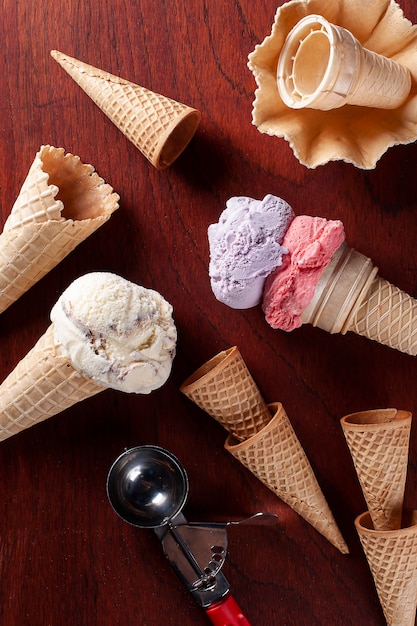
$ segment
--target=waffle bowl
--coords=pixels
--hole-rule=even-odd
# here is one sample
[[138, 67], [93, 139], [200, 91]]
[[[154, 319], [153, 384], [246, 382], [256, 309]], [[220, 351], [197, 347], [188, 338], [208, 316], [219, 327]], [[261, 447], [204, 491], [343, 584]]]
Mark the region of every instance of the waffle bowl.
[[[417, 26], [407, 20], [398, 4], [392, 0], [377, 0], [367, 4], [365, 12], [361, 0], [334, 0], [330, 3], [319, 0], [292, 0], [278, 8], [270, 35], [249, 54], [248, 65], [254, 76], [257, 85], [251, 120], [261, 133], [286, 139], [300, 163], [313, 169], [330, 161], [341, 160], [352, 164], [361, 169], [373, 169], [383, 154], [393, 145], [413, 143], [417, 138], [417, 100], [416, 91], [417, 65]], [[278, 63], [288, 35], [303, 18], [315, 14], [319, 15], [332, 24], [346, 29], [353, 34], [363, 48], [407, 69], [411, 79], [410, 93], [397, 108], [380, 108], [358, 104], [346, 104], [330, 110], [318, 110], [311, 108], [293, 108], [284, 103], [278, 88], [277, 75]]]

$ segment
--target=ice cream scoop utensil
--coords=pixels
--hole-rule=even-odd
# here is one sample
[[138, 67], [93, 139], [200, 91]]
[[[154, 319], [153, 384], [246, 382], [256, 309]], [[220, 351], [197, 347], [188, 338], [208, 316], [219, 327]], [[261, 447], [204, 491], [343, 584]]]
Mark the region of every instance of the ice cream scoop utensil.
[[[217, 626], [251, 626], [230, 593], [229, 584], [220, 570], [225, 561], [227, 550], [226, 524], [189, 524], [183, 514], [182, 509], [187, 499], [189, 488], [188, 478], [184, 468], [173, 454], [157, 446], [145, 445], [126, 450], [111, 465], [107, 480], [107, 494], [111, 505], [117, 514], [125, 521], [140, 528], [152, 528], [161, 542], [165, 553], [172, 567], [195, 600], [205, 611], [211, 622]], [[255, 516], [246, 521], [255, 521], [259, 516]]]

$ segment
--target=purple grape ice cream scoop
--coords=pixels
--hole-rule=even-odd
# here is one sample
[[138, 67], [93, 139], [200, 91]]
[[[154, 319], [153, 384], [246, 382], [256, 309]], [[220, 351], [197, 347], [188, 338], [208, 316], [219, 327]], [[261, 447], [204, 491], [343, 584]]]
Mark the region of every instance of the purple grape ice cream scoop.
[[267, 277], [273, 270], [282, 264], [282, 256], [289, 251], [281, 245], [287, 230], [295, 215], [290, 205], [281, 198], [268, 194], [262, 201], [246, 197], [232, 197], [226, 203], [226, 207], [220, 216], [218, 223], [209, 226], [208, 233], [210, 252], [209, 274], [213, 293], [219, 301], [235, 309], [244, 309], [253, 307], [261, 303], [264, 284]]

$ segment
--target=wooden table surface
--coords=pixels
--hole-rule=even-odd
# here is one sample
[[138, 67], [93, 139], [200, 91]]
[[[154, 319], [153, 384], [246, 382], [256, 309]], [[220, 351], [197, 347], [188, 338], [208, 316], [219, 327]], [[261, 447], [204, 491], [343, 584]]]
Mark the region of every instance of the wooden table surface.
[[[146, 397], [108, 390], [1, 443], [0, 622], [9, 626], [205, 625], [209, 621], [171, 570], [154, 533], [127, 525], [112, 511], [105, 493], [106, 476], [113, 460], [127, 447], [153, 443], [169, 449], [181, 460], [189, 475], [190, 493], [185, 512], [190, 521], [238, 520], [261, 510], [278, 514], [277, 527], [239, 526], [229, 529], [229, 548], [224, 571], [236, 598], [253, 626], [382, 626], [385, 621], [353, 521], [366, 507], [340, 425], [340, 418], [353, 411], [389, 407], [417, 410], [416, 359], [354, 334], [332, 335], [307, 325], [289, 334], [269, 327], [260, 308], [235, 312], [216, 301], [209, 284], [207, 226], [217, 220], [228, 198], [241, 194], [260, 199], [269, 192], [287, 200], [297, 213], [343, 220], [349, 244], [373, 259], [382, 276], [417, 298], [417, 144], [391, 148], [371, 172], [337, 161], [310, 171], [296, 160], [286, 140], [261, 135], [250, 121], [256, 82], [246, 65], [248, 53], [269, 34], [279, 2], [242, 0], [173, 0], [22, 2], [3, 1], [1, 14], [3, 50], [0, 60], [0, 192], [1, 224], [5, 222], [37, 151], [43, 143], [63, 147], [94, 167], [121, 196], [120, 208], [108, 222], [0, 316], [0, 375], [4, 378], [49, 325], [49, 311], [64, 288], [79, 275], [96, 270], [112, 271], [163, 294], [172, 303], [178, 332], [177, 354], [168, 384]], [[266, 402], [282, 402], [351, 551], [344, 556], [269, 490], [223, 448], [227, 431], [178, 391], [182, 382], [210, 357], [237, 344]], [[168, 170], [156, 171], [49, 55], [53, 48], [201, 110], [201, 123], [189, 147]], [[412, 429], [406, 506], [416, 507], [417, 442]], [[399, 1], [409, 20], [417, 22], [417, 7], [412, 0]]]

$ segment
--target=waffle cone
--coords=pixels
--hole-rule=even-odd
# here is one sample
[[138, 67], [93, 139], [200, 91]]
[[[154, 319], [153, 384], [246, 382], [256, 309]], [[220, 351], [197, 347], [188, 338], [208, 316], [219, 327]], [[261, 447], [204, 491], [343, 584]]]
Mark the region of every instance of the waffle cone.
[[311, 324], [332, 333], [344, 333], [351, 331], [408, 354], [417, 356], [417, 301], [410, 296], [377, 275], [378, 271], [370, 259], [343, 243], [335, 253], [331, 261], [321, 275], [312, 300], [302, 314], [302, 322]]
[[407, 512], [401, 529], [388, 531], [378, 531], [373, 528], [370, 514], [366, 512], [356, 518], [355, 525], [371, 571], [379, 598], [388, 626], [414, 626], [416, 614], [417, 594], [417, 511]]
[[417, 300], [379, 276], [376, 276], [362, 300], [357, 302], [344, 332], [351, 331], [413, 356], [417, 355]]
[[347, 104], [385, 109], [391, 109], [399, 107], [409, 95], [411, 84], [411, 76], [409, 70], [395, 61], [363, 47], [350, 31], [327, 21], [323, 16], [313, 14], [305, 17], [296, 24], [287, 37], [279, 59], [277, 77], [281, 96], [287, 105], [294, 108], [311, 108], [327, 111]]
[[74, 249], [80, 243], [106, 222], [118, 207], [119, 196], [100, 178], [91, 165], [83, 164], [78, 157], [51, 146], [43, 146], [37, 154], [0, 236], [0, 313], [6, 309], [33, 285], [43, 277]]
[[119, 129], [142, 153], [158, 170], [164, 169], [174, 161], [190, 142], [198, 126], [201, 116], [199, 111], [181, 103], [75, 59], [53, 49], [51, 55]]
[[411, 412], [394, 409], [378, 409], [347, 415], [341, 419], [341, 424], [355, 467], [375, 530], [393, 530], [401, 527], [401, 522], [407, 471], [410, 434], [412, 417]]
[[300, 515], [344, 554], [348, 553], [348, 548], [335, 521], [332, 513], [322, 492], [306, 455], [294, 431], [283, 407], [280, 403], [273, 403], [268, 406], [272, 417], [264, 428], [247, 440], [239, 443], [230, 434], [226, 442], [225, 448], [281, 499]]
[[104, 387], [98, 384], [73, 367], [69, 359], [61, 353], [54, 340], [54, 327], [52, 323], [45, 333], [3, 382], [0, 386], [0, 442], [60, 412], [81, 401], [102, 391]]
[[249, 438], [263, 428], [270, 420], [270, 412], [237, 347], [235, 346], [218, 354], [198, 369], [181, 385], [180, 390], [190, 399], [217, 421], [237, 439], [241, 441]]

